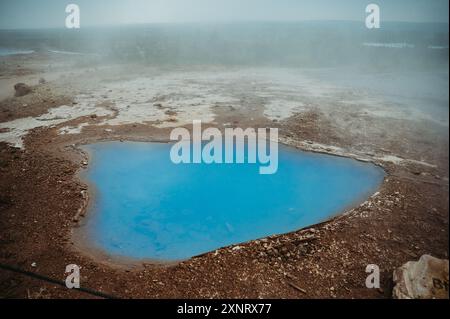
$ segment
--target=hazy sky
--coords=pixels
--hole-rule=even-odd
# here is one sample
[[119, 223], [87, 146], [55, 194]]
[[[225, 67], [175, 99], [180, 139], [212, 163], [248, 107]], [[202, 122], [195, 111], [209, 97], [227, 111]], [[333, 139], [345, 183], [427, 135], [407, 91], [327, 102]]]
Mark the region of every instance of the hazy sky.
[[448, 23], [449, 0], [292, 0], [71, 0], [0, 0], [0, 29], [26, 28], [63, 27], [66, 15], [65, 10], [66, 5], [70, 3], [79, 4], [81, 11], [81, 26], [144, 23], [167, 22], [251, 21], [260, 20], [271, 21], [328, 20], [356, 20], [363, 21], [365, 17], [365, 6], [370, 3], [377, 3], [381, 6], [382, 21], [444, 22]]

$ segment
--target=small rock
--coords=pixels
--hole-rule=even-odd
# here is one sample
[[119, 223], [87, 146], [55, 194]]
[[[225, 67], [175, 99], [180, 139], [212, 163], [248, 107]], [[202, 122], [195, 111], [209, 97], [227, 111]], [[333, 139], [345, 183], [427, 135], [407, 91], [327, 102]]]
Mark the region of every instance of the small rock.
[[15, 96], [18, 97], [24, 96], [32, 92], [32, 91], [31, 87], [30, 87], [24, 83], [18, 83], [14, 85], [15, 92]]
[[436, 258], [429, 255], [424, 255], [417, 261], [410, 261], [394, 271], [393, 278], [395, 285], [393, 292], [393, 297], [397, 299], [448, 299], [449, 264], [448, 259], [446, 260]]
[[166, 115], [173, 116], [177, 115], [177, 112], [171, 110], [167, 110], [165, 113]]
[[31, 267], [35, 268], [36, 266], [37, 268], [37, 264], [38, 263], [35, 262], [31, 263]]
[[41, 77], [39, 80], [39, 84], [41, 84], [41, 85], [46, 83], [47, 81], [46, 82], [45, 78]]

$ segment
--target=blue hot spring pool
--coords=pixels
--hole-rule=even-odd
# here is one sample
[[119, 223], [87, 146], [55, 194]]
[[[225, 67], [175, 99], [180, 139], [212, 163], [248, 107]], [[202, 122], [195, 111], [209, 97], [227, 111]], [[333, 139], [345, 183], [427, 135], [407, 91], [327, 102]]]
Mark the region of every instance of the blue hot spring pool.
[[375, 165], [338, 157], [301, 151], [280, 145], [278, 172], [273, 175], [260, 175], [257, 164], [226, 165], [222, 164], [173, 164], [169, 155], [171, 143], [107, 142], [85, 146], [91, 157], [90, 165], [84, 175], [94, 190], [85, 227], [91, 245], [110, 255], [135, 259], [149, 259], [159, 261], [172, 261], [184, 259], [222, 247], [272, 235], [285, 233], [318, 223], [364, 201], [377, 190], [384, 178], [385, 172]]

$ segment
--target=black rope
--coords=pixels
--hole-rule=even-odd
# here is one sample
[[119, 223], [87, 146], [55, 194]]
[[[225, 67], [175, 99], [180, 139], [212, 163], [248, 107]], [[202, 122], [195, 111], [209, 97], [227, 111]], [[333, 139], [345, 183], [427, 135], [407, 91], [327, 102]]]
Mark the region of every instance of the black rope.
[[[19, 268], [12, 266], [0, 263], [0, 268], [6, 270], [17, 273], [37, 279], [61, 286], [67, 288], [65, 282], [63, 281], [58, 280], [35, 273], [23, 270]], [[89, 288], [85, 288], [79, 287], [81, 288], [74, 288], [74, 290], [76, 290], [89, 294], [99, 297], [107, 299], [117, 299], [117, 297], [100, 292]]]

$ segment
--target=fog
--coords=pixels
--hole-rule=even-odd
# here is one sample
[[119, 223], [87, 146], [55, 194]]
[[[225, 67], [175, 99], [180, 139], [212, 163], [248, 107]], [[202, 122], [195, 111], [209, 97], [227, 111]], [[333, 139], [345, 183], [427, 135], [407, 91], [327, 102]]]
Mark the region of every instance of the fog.
[[394, 69], [415, 69], [446, 68], [448, 64], [448, 24], [430, 23], [385, 23], [380, 30], [368, 30], [362, 23], [354, 22], [239, 22], [235, 23], [213, 23], [159, 24], [119, 27], [95, 27], [83, 28], [77, 31], [62, 29], [0, 31], [0, 40], [3, 47], [9, 47], [46, 52], [51, 51], [64, 51], [84, 54], [93, 61], [120, 63], [141, 63], [149, 65], [167, 64], [172, 65], [201, 64], [306, 67], [328, 67], [349, 66], [386, 71]]
[[[365, 7], [373, 1], [363, 0], [347, 0], [343, 1], [329, 0], [92, 0], [76, 0], [72, 1], [50, 0], [1, 0], [0, 5], [0, 29], [35, 28], [63, 28], [66, 15], [65, 8], [67, 4], [72, 3], [79, 5], [81, 12], [81, 27], [112, 25], [151, 23], [217, 22], [254, 21], [303, 21], [307, 20], [356, 21], [365, 21]], [[410, 22], [441, 22], [448, 23], [448, 14], [449, 4], [447, 0], [379, 0], [375, 2], [380, 6], [383, 21]]]
[[378, 29], [366, 29], [365, 23], [367, 0], [336, 1], [332, 0], [245, 0], [195, 0], [191, 1], [173, 0], [140, 0], [122, 1], [118, 0], [72, 1], [80, 6], [81, 16], [81, 29], [64, 29], [66, 1], [50, 0], [35, 1], [29, 0], [1, 0], [0, 7], [0, 47], [40, 51], [64, 51], [87, 54], [103, 62], [125, 63], [164, 64], [205, 64], [302, 67], [320, 67], [353, 66], [378, 70], [444, 67], [448, 64], [448, 0], [380, 0], [382, 27]]
[[106, 65], [123, 66], [126, 74], [130, 65], [168, 68], [221, 66], [236, 68], [243, 72], [247, 68], [284, 68], [294, 72], [299, 76], [311, 76], [319, 78], [324, 83], [332, 83], [352, 88], [365, 87], [384, 97], [390, 96], [392, 102], [424, 108], [437, 119], [448, 119], [448, 56], [449, 52], [448, 1], [430, 1], [414, 0], [378, 1], [382, 14], [381, 29], [367, 29], [364, 22], [366, 1], [352, 0], [341, 2], [327, 0], [315, 1], [219, 1], [180, 1], [128, 1], [126, 7], [123, 1], [77, 1], [81, 9], [81, 29], [66, 29], [60, 26], [65, 17], [64, 3], [60, 1], [1, 1], [1, 27], [9, 30], [0, 30], [0, 48], [13, 48], [67, 59], [67, 66], [74, 70], [93, 66]]

